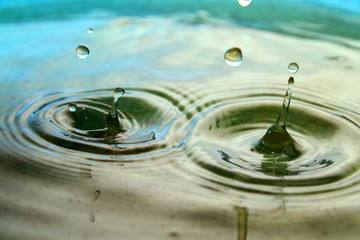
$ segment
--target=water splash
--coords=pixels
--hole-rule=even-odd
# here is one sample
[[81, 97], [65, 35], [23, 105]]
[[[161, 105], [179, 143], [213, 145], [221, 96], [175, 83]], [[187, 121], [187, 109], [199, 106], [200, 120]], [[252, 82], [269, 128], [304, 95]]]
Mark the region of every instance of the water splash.
[[125, 94], [125, 90], [122, 88], [118, 88], [120, 87], [116, 88], [115, 89], [113, 93], [113, 100], [112, 107], [106, 119], [106, 125], [111, 131], [122, 132], [126, 131], [126, 130], [123, 123], [121, 123], [121, 121], [118, 114], [119, 111], [123, 117], [123, 113], [121, 113], [118, 109], [118, 102], [119, 98], [123, 96]]
[[282, 109], [277, 120], [275, 124], [270, 127], [262, 138], [253, 144], [254, 148], [253, 149], [260, 153], [264, 154], [265, 157], [278, 157], [280, 156], [271, 154], [284, 154], [292, 159], [298, 157], [301, 153], [295, 141], [288, 132], [286, 128], [286, 120], [289, 109], [294, 82], [294, 78], [290, 76], [288, 83], [288, 88], [286, 93], [284, 97]]
[[239, 66], [242, 62], [243, 58], [241, 49], [237, 47], [235, 47], [230, 49], [229, 49], [225, 52], [224, 59], [227, 64], [234, 67]]

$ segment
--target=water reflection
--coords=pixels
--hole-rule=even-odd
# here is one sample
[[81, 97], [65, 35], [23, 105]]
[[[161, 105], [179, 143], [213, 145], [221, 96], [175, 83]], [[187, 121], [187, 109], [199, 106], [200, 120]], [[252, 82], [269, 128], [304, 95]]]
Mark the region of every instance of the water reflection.
[[236, 206], [234, 208], [237, 214], [237, 219], [238, 233], [237, 240], [246, 240], [247, 236], [248, 220], [248, 209], [244, 207], [240, 207]]

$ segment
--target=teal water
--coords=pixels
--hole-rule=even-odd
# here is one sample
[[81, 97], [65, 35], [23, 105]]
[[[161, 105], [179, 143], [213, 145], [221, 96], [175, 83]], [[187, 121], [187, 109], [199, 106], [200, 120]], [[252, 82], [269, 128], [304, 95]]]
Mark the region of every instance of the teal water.
[[[0, 8], [0, 85], [0, 186], [0, 238], [9, 239], [114, 239], [206, 239], [354, 239], [359, 235], [359, 168], [359, 72], [358, 1], [343, 1], [340, 7], [337, 1], [253, 1], [249, 7], [244, 8], [234, 1], [57, 1], [0, 1]], [[279, 115], [290, 75], [295, 79], [286, 128], [301, 149], [301, 154], [286, 160], [250, 150], [253, 142], [261, 139]], [[118, 115], [126, 127], [121, 129], [105, 123], [113, 106], [113, 90], [118, 87], [126, 89], [118, 104]], [[229, 66], [224, 60], [226, 49], [241, 47], [243, 59], [238, 67]], [[78, 58], [75, 48], [85, 44], [91, 52], [86, 58]], [[290, 62], [297, 62], [300, 67], [296, 74], [287, 71]], [[72, 103], [77, 105], [76, 110], [68, 110]], [[88, 28], [95, 31], [89, 35]]]
[[[72, 1], [66, 0], [62, 1], [58, 0], [27, 0], [23, 1], [2, 1], [0, 4], [0, 22], [14, 22], [69, 19], [90, 16], [98, 17], [111, 16], [136, 16], [143, 17], [147, 16], [191, 13], [203, 10], [215, 18], [227, 19], [240, 25], [281, 32], [289, 34], [289, 31], [281, 27], [282, 24], [291, 25], [295, 25], [302, 29], [313, 31], [318, 31], [318, 27], [321, 27], [321, 32], [327, 34], [343, 36], [357, 39], [360, 37], [358, 29], [359, 21], [360, 3], [356, 0], [339, 1], [335, 0], [327, 1], [321, 0], [311, 1], [297, 0], [275, 1], [267, 1], [263, 0], [253, 1], [250, 8], [243, 8], [234, 0], [208, 0], [192, 1], [188, 0], [170, 1], [165, 2], [160, 0], [150, 1], [141, 0], [133, 1], [129, 0], [117, 1], [90, 1], [82, 0]], [[200, 18], [196, 21], [207, 21]]]

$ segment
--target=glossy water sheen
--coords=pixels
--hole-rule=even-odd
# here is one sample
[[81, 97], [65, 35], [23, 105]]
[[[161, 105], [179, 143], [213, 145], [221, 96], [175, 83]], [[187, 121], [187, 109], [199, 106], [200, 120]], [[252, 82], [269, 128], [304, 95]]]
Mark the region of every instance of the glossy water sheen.
[[[55, 0], [41, 8], [29, 7], [24, 12], [20, 6], [14, 11], [2, 11], [1, 20], [13, 12], [13, 23], [0, 23], [1, 44], [0, 145], [0, 239], [126, 239], [215, 239], [289, 239], [293, 240], [314, 239], [357, 239], [360, 230], [359, 113], [359, 73], [357, 17], [350, 14], [339, 13], [346, 3], [329, 12], [327, 1], [322, 4], [318, 1], [253, 1], [250, 7], [243, 8], [235, 1], [172, 1], [164, 5], [164, 1], [115, 1], [97, 2], [73, 1], [71, 5]], [[290, 75], [286, 68], [291, 61], [301, 62], [301, 71], [296, 76], [286, 120], [286, 130], [297, 144], [301, 154], [289, 157], [257, 152], [253, 146], [277, 120], [283, 105], [288, 106], [290, 98], [284, 97]], [[223, 59], [225, 50], [232, 46], [240, 46], [245, 58], [240, 67], [230, 67]], [[86, 42], [93, 52], [85, 61], [74, 55], [76, 45]], [[54, 13], [54, 7], [67, 10], [56, 21], [37, 21]], [[114, 91], [118, 86], [126, 90], [124, 95], [114, 99]], [[77, 11], [88, 14], [86, 18], [71, 18]], [[85, 31], [90, 25], [97, 31], [91, 36]], [[43, 15], [32, 18], [28, 11], [39, 13], [44, 10]], [[77, 106], [74, 112], [68, 110], [71, 103]], [[24, 1], [6, 1], [8, 5]]]

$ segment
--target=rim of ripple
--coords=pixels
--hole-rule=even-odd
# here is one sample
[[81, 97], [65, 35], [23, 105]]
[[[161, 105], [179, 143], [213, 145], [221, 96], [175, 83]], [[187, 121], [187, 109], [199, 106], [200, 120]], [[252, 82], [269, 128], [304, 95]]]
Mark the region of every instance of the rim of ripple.
[[192, 113], [192, 118], [186, 127], [194, 129], [193, 133], [189, 135], [184, 148], [186, 155], [177, 165], [179, 170], [174, 171], [192, 182], [218, 193], [218, 197], [232, 198], [241, 201], [276, 201], [280, 199], [281, 204], [296, 205], [311, 204], [313, 200], [323, 201], [329, 199], [349, 197], [355, 192], [360, 192], [360, 141], [360, 115], [356, 110], [356, 104], [343, 101], [337, 102], [333, 95], [320, 93], [310, 94], [308, 89], [297, 86], [294, 90], [293, 97], [289, 112], [287, 129], [302, 148], [304, 152], [299, 158], [284, 162], [273, 162], [269, 159], [263, 159], [259, 153], [252, 152], [250, 143], [261, 138], [265, 133], [268, 127], [275, 122], [281, 109], [283, 97], [286, 90], [284, 86], [249, 84], [241, 84], [241, 88], [229, 89], [220, 86], [210, 93], [202, 94], [200, 89], [192, 89], [204, 97], [188, 108]]
[[[126, 112], [127, 117], [137, 128], [130, 129], [127, 138], [117, 144], [107, 144], [105, 141], [88, 137], [79, 130], [73, 128], [66, 124], [67, 120], [59, 112], [66, 112], [68, 104], [77, 103], [88, 108], [98, 108], [92, 110], [107, 114], [111, 107], [113, 89], [85, 89], [51, 92], [40, 92], [17, 105], [5, 119], [5, 125], [7, 129], [5, 133], [5, 139], [7, 140], [6, 153], [9, 157], [22, 161], [30, 168], [36, 166], [54, 174], [61, 172], [70, 175], [72, 171], [76, 174], [91, 171], [90, 167], [101, 167], [115, 165], [121, 166], [121, 169], [144, 168], [169, 161], [170, 156], [176, 153], [177, 139], [170, 137], [175, 134], [174, 124], [180, 125], [181, 113], [176, 106], [177, 102], [176, 98], [162, 92], [161, 87], [157, 86], [156, 90], [144, 88], [126, 88], [126, 93], [119, 102], [127, 100], [129, 104], [136, 103], [148, 106], [150, 110], [155, 112], [153, 116], [147, 116], [143, 119], [134, 119], [133, 114]], [[105, 98], [109, 100], [109, 104], [102, 102], [94, 107], [92, 101]], [[136, 130], [139, 136], [150, 135], [149, 139], [143, 139], [131, 138]], [[126, 108], [136, 110], [138, 106], [134, 105]], [[85, 146], [92, 150], [86, 151], [80, 147]], [[138, 111], [137, 116], [143, 114]], [[146, 123], [151, 123], [150, 128]], [[102, 153], [96, 153], [97, 149]], [[55, 119], [57, 115], [62, 116]]]

